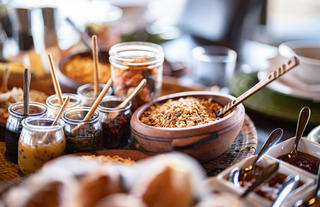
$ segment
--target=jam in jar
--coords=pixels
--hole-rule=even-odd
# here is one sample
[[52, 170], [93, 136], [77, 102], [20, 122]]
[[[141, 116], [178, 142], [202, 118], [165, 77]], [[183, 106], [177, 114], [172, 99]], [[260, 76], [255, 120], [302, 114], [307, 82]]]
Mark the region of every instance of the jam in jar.
[[46, 116], [47, 108], [46, 106], [40, 103], [30, 103], [29, 106], [29, 114], [24, 114], [24, 104], [20, 102], [13, 104], [9, 106], [8, 110], [9, 112], [9, 116], [6, 122], [5, 138], [6, 148], [6, 154], [16, 156], [18, 151], [18, 143], [21, 131], [22, 131], [22, 120], [28, 117], [44, 117]]
[[116, 108], [123, 100], [122, 98], [114, 96], [102, 101], [99, 106], [98, 109], [100, 113], [100, 121], [102, 125], [103, 133], [103, 142], [105, 148], [121, 148], [126, 146], [130, 137], [131, 133], [130, 125], [130, 121], [132, 114], [130, 109], [131, 103], [121, 108]]
[[[89, 83], [81, 86], [77, 89], [77, 93], [81, 101], [81, 105], [84, 106], [91, 107], [94, 102], [96, 99], [96, 97], [94, 95], [94, 91], [93, 84]], [[108, 98], [109, 94], [110, 96], [112, 92], [112, 89], [110, 88], [107, 93], [105, 97], [103, 99]], [[102, 91], [105, 85], [106, 84], [99, 84], [100, 91]]]
[[51, 126], [54, 120], [49, 118], [30, 117], [23, 120], [22, 124], [23, 128], [20, 136], [18, 150], [18, 164], [20, 169], [24, 174], [28, 174], [33, 172], [40, 168], [46, 162], [59, 156], [64, 154], [65, 152], [66, 143], [63, 128], [63, 123], [60, 119], [55, 126]]
[[66, 149], [67, 153], [87, 152], [92, 151], [98, 150], [102, 148], [102, 130], [101, 125], [99, 121], [99, 112], [95, 111], [90, 120], [86, 121], [83, 120], [90, 109], [89, 107], [81, 107], [65, 111], [62, 118], [65, 123], [64, 129], [66, 137]]

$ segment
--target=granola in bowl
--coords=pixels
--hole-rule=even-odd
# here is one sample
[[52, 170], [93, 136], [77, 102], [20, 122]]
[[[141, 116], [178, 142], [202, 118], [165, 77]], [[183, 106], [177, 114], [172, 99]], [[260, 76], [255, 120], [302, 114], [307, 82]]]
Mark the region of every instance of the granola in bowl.
[[211, 98], [206, 99], [202, 98], [190, 97], [186, 97], [184, 98], [174, 99], [170, 99], [163, 103], [158, 103], [150, 107], [143, 113], [141, 117], [141, 121], [145, 124], [152, 126], [158, 127], [175, 128], [182, 128], [201, 125], [209, 123], [219, 119], [215, 112], [223, 107]]

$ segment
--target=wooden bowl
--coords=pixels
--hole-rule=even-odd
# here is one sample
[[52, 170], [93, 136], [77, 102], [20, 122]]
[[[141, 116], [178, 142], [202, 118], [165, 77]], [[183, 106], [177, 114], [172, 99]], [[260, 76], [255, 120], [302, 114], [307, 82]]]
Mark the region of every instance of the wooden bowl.
[[184, 128], [166, 128], [149, 126], [140, 121], [141, 116], [145, 110], [156, 103], [163, 102], [169, 99], [174, 99], [182, 97], [187, 97], [189, 96], [203, 98], [212, 98], [219, 104], [224, 105], [235, 99], [233, 96], [206, 91], [193, 91], [191, 92], [183, 92], [161, 97], [150, 103], [144, 105], [137, 109], [134, 113], [131, 120], [131, 127], [133, 136], [141, 146], [143, 148], [147, 151], [153, 153], [160, 153], [172, 151], [178, 151], [186, 153], [196, 158], [201, 162], [206, 162], [220, 155], [229, 148], [241, 130], [245, 114], [245, 110], [242, 104], [238, 105], [230, 114], [214, 122], [202, 125]]
[[[73, 54], [63, 57], [59, 63], [58, 69], [57, 71], [57, 75], [62, 86], [64, 90], [64, 92], [76, 92], [77, 88], [81, 86], [81, 85], [88, 84], [85, 82], [79, 81], [72, 78], [67, 75], [66, 74], [64, 70], [64, 66], [71, 60], [76, 57], [80, 56], [81, 57], [92, 57], [92, 52], [90, 51], [84, 51], [86, 52], [81, 52]], [[104, 64], [109, 64], [109, 54], [107, 50], [100, 50], [98, 54], [99, 58], [99, 62], [103, 63]]]

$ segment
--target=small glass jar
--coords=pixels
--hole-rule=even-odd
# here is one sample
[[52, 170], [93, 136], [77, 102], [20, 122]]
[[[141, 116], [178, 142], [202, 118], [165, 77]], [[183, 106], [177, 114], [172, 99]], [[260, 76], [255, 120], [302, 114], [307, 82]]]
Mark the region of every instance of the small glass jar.
[[38, 103], [30, 103], [29, 106], [29, 114], [25, 115], [24, 112], [24, 104], [20, 102], [12, 104], [11, 104], [8, 109], [9, 113], [9, 116], [6, 122], [5, 138], [6, 148], [6, 153], [9, 155], [17, 155], [18, 149], [18, 143], [20, 135], [21, 132], [23, 127], [22, 124], [22, 120], [28, 117], [45, 117], [47, 112], [47, 108], [44, 104]]
[[[61, 106], [58, 99], [57, 95], [52, 95], [47, 98], [46, 103], [48, 110], [47, 116], [51, 118], [55, 118]], [[66, 97], [69, 96], [70, 98], [70, 100], [66, 108], [66, 110], [77, 107], [81, 106], [81, 101], [79, 97], [75, 94], [68, 93], [64, 93], [62, 94], [62, 98], [64, 101]]]
[[116, 96], [127, 97], [144, 78], [148, 81], [146, 85], [135, 98], [132, 102], [132, 109], [133, 111], [143, 104], [151, 101], [159, 96], [161, 92], [162, 78], [164, 55], [161, 46], [152, 43], [142, 42], [127, 42], [114, 45], [109, 52], [110, 57], [109, 58], [111, 65], [111, 75], [113, 82], [113, 88]]
[[63, 129], [63, 123], [60, 119], [56, 125], [52, 126], [54, 119], [49, 118], [33, 117], [25, 118], [22, 123], [23, 127], [20, 137], [19, 141], [18, 154], [18, 164], [21, 171], [25, 174], [29, 174], [35, 171], [40, 168], [46, 162], [65, 153], [66, 144], [65, 137]]
[[[94, 102], [96, 99], [96, 97], [94, 95], [94, 91], [93, 84], [89, 83], [81, 86], [77, 89], [77, 94], [79, 97], [81, 101], [81, 105], [91, 107]], [[110, 88], [107, 93], [105, 97], [103, 98], [106, 98], [112, 94], [112, 89]], [[99, 84], [100, 90], [101, 92], [105, 85], [105, 84]]]
[[67, 153], [86, 152], [98, 150], [102, 148], [102, 130], [101, 125], [99, 121], [99, 113], [100, 112], [96, 111], [88, 122], [83, 120], [90, 109], [89, 107], [81, 107], [76, 109], [72, 109], [65, 111], [62, 118], [65, 123], [64, 129], [66, 137], [67, 143], [66, 150], [67, 148]]
[[123, 100], [122, 98], [113, 96], [108, 98], [107, 100], [103, 100], [98, 107], [100, 114], [100, 121], [102, 126], [103, 134], [103, 143], [105, 148], [121, 148], [126, 146], [131, 135], [130, 121], [132, 114], [130, 109], [131, 107], [131, 103], [122, 108], [116, 108]]

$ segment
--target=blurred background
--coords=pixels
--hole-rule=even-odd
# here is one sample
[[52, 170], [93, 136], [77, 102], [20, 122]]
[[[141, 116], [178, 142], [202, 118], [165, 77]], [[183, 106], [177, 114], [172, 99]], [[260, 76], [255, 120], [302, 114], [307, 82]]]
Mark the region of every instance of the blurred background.
[[[1, 62], [10, 62], [24, 64], [21, 68], [29, 67], [37, 79], [48, 75], [48, 66], [47, 53], [52, 52], [58, 66], [60, 60], [66, 55], [82, 49], [90, 49], [90, 36], [97, 34], [100, 50], [107, 50], [113, 45], [119, 42], [132, 41], [146, 41], [159, 44], [163, 47], [165, 55], [164, 76], [173, 78], [180, 83], [190, 86], [196, 85], [214, 88], [237, 96], [250, 87], [262, 77], [257, 72], [275, 66], [279, 44], [291, 40], [310, 40], [319, 42], [320, 26], [320, 1], [310, 0], [137, 0], [46, 0], [0, 0], [0, 56]], [[317, 85], [317, 91], [311, 94], [309, 90], [295, 89], [292, 85], [287, 85], [283, 82], [281, 86], [275, 86], [271, 87], [259, 96], [254, 96], [245, 103], [246, 107], [260, 113], [293, 121], [302, 105], [310, 105], [320, 113], [318, 104], [320, 96]], [[320, 116], [311, 117], [313, 123], [320, 123]], [[238, 79], [238, 74], [252, 74]], [[265, 125], [262, 118], [258, 123]], [[0, 69], [7, 67], [0, 64]], [[286, 107], [289, 102], [292, 107]], [[268, 95], [269, 103], [265, 100]], [[108, 59], [107, 55], [101, 58]]]

